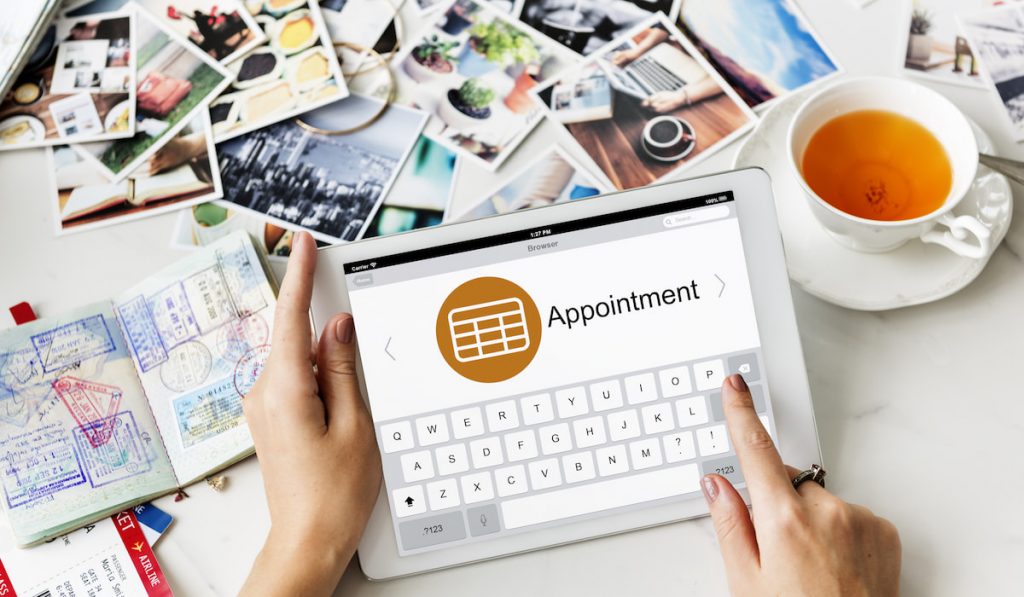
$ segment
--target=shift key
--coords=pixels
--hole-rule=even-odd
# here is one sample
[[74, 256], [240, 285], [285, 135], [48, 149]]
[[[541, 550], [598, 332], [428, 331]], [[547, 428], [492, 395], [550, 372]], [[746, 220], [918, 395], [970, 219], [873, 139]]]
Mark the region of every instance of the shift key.
[[404, 550], [413, 550], [463, 539], [467, 536], [463, 514], [460, 509], [444, 514], [406, 521], [399, 523], [399, 533]]

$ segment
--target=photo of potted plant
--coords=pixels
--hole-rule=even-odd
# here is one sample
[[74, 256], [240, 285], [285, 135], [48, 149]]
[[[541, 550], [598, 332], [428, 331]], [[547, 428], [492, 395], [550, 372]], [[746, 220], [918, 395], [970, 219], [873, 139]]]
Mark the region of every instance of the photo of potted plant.
[[450, 74], [455, 70], [454, 63], [456, 59], [452, 50], [458, 45], [458, 41], [443, 41], [435, 34], [415, 47], [403, 63], [403, 68], [408, 75], [417, 82], [426, 82]]
[[460, 2], [456, 2], [445, 15], [445, 20], [441, 27], [444, 32], [453, 36], [457, 36], [460, 34], [472, 24], [472, 16], [477, 12], [478, 8], [475, 4]]
[[488, 22], [481, 22], [471, 26], [469, 39], [462, 49], [459, 58], [459, 73], [467, 77], [479, 77], [499, 67], [504, 68], [514, 64], [526, 64], [539, 60], [539, 52], [533, 40], [526, 34], [500, 19], [495, 19]]
[[476, 78], [469, 78], [458, 88], [448, 90], [445, 100], [439, 104], [438, 116], [448, 125], [457, 129], [467, 129], [478, 125], [489, 118], [492, 112], [489, 105], [494, 99], [495, 91]]
[[928, 11], [921, 9], [914, 9], [912, 13], [910, 28], [910, 35], [907, 50], [907, 60], [911, 62], [922, 64], [926, 64], [930, 61], [933, 45], [933, 40], [928, 34], [932, 27], [932, 19]]

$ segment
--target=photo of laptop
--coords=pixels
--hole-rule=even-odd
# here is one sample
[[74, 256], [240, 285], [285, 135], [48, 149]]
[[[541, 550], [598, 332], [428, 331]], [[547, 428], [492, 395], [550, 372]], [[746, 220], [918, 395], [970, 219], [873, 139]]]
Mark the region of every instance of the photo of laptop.
[[360, 547], [360, 562], [370, 578], [392, 578], [707, 514], [700, 486], [702, 475], [716, 471], [742, 489], [743, 477], [725, 425], [720, 388], [726, 375], [742, 371], [751, 388], [758, 414], [789, 461], [820, 461], [816, 435], [768, 178], [761, 171], [750, 169], [323, 249], [312, 302], [314, 321], [325, 322], [337, 311], [350, 309], [356, 323], [362, 383], [376, 427], [385, 485]]
[[674, 91], [682, 88], [689, 82], [705, 78], [706, 74], [699, 65], [687, 56], [683, 51], [669, 43], [663, 42], [657, 45], [640, 57], [624, 66], [617, 66], [608, 59], [618, 52], [636, 47], [635, 42], [628, 40], [623, 45], [607, 53], [599, 62], [608, 75], [612, 87], [618, 91], [642, 100], [662, 91]]

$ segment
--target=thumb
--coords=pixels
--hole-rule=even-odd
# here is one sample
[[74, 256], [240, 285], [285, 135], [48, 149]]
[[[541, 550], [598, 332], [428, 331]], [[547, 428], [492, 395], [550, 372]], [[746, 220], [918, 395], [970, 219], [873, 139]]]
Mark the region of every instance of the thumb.
[[759, 550], [751, 517], [741, 496], [727, 479], [717, 474], [707, 474], [702, 481], [702, 487], [710, 512], [731, 587], [735, 595], [739, 586], [744, 586], [749, 575], [760, 566]]
[[334, 316], [324, 328], [317, 347], [317, 377], [327, 416], [328, 429], [340, 417], [348, 416], [355, 408], [365, 408], [362, 401], [356, 376], [355, 353], [355, 332], [352, 316], [347, 313], [341, 313]]

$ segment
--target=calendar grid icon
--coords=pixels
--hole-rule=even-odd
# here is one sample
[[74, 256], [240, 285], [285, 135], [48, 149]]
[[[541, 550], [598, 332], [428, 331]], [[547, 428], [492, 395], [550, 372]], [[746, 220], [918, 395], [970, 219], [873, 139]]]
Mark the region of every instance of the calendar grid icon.
[[526, 326], [524, 306], [520, 299], [512, 297], [504, 299], [456, 308], [451, 310], [448, 315], [449, 327], [456, 359], [460, 362], [469, 362], [498, 357], [527, 350], [531, 346]]

